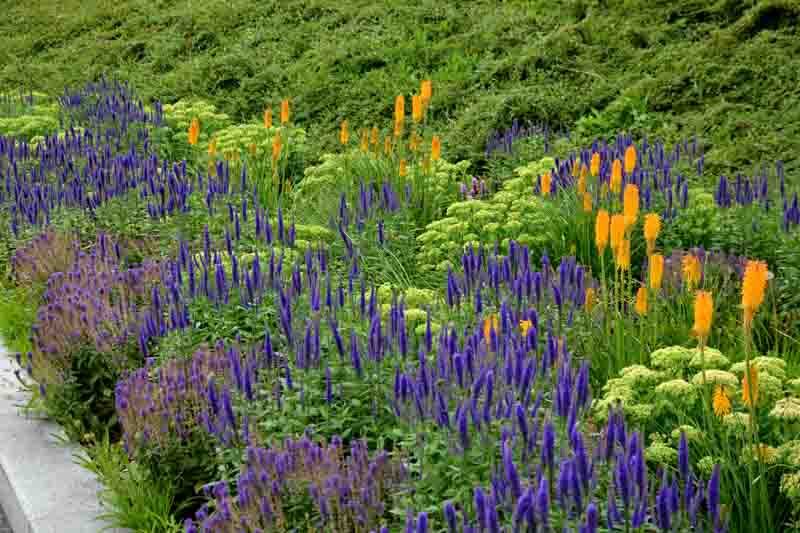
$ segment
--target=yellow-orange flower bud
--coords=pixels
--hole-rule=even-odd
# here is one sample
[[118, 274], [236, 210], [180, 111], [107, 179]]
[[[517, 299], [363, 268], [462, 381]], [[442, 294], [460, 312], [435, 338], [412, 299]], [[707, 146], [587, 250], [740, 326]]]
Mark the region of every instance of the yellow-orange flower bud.
[[610, 221], [609, 214], [605, 209], [600, 209], [597, 214], [595, 226], [595, 242], [598, 252], [602, 255], [605, 249], [608, 244], [609, 238]]
[[592, 177], [597, 177], [599, 173], [601, 161], [599, 152], [594, 152], [591, 159], [590, 166], [590, 172]]
[[434, 135], [432, 139], [431, 150], [431, 160], [436, 161], [440, 159], [441, 148], [441, 144], [439, 136]]
[[635, 309], [637, 313], [641, 316], [645, 316], [648, 311], [648, 295], [646, 287], [640, 287], [637, 292], [636, 298]]
[[639, 189], [637, 185], [633, 184], [627, 184], [625, 189], [623, 201], [623, 208], [625, 224], [626, 229], [634, 225], [637, 221], [639, 208]]
[[710, 333], [713, 315], [713, 298], [711, 292], [707, 291], [697, 291], [695, 296], [694, 307], [694, 320], [693, 333], [704, 342], [708, 337]]
[[647, 243], [648, 254], [652, 254], [655, 247], [655, 242], [661, 230], [661, 220], [659, 215], [655, 213], [650, 213], [644, 216], [644, 226], [643, 230], [645, 239]]
[[284, 99], [281, 104], [281, 124], [287, 124], [290, 119], [290, 105], [288, 99]]
[[650, 256], [648, 268], [649, 272], [649, 285], [652, 290], [660, 290], [662, 283], [663, 275], [664, 259], [662, 255], [658, 254], [654, 254]]
[[627, 175], [630, 175], [636, 167], [637, 157], [637, 153], [635, 148], [632, 144], [625, 150], [624, 161], [625, 171]]

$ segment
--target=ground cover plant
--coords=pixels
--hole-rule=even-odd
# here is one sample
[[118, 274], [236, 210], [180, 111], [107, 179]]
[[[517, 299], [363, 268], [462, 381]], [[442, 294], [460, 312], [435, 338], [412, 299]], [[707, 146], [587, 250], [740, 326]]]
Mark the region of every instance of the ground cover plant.
[[[139, 531], [295, 531], [314, 528], [330, 532], [627, 531], [790, 531], [800, 529], [800, 329], [798, 291], [800, 217], [795, 160], [766, 136], [731, 153], [716, 129], [683, 135], [673, 128], [696, 121], [680, 87], [670, 92], [676, 113], [663, 126], [664, 110], [628, 93], [590, 114], [587, 99], [549, 108], [549, 125], [524, 121], [482, 123], [479, 148], [463, 138], [477, 131], [475, 109], [507, 119], [510, 109], [532, 107], [474, 95], [450, 122], [464, 81], [457, 74], [477, 66], [421, 67], [413, 62], [367, 99], [328, 110], [318, 84], [244, 104], [238, 87], [205, 87], [215, 72], [185, 95], [163, 74], [163, 95], [135, 69], [150, 53], [144, 44], [133, 63], [114, 69], [132, 76], [136, 85], [104, 75], [43, 94], [9, 91], [0, 100], [1, 337], [16, 353], [19, 381], [32, 392], [29, 407], [55, 419], [89, 452], [84, 464], [104, 481], [103, 501], [113, 524]], [[677, 20], [649, 38], [660, 39], [681, 26], [689, 36], [716, 22], [723, 42], [732, 30], [749, 35], [736, 53], [789, 46], [794, 25], [770, 22], [772, 16], [793, 16], [793, 6], [774, 1], [743, 8], [677, 5], [668, 10]], [[529, 8], [531, 20], [571, 23], [584, 44], [543, 30], [536, 35], [557, 52], [564, 45], [585, 62], [591, 26], [599, 30], [619, 7], [575, 5], [562, 13]], [[441, 38], [470, 35], [470, 9], [441, 5]], [[218, 39], [211, 25], [198, 56], [208, 62]], [[361, 95], [370, 84], [339, 90], [340, 77], [330, 74], [331, 93]], [[320, 24], [347, 13], [322, 9], [304, 24]], [[665, 8], [628, 3], [634, 18]], [[497, 78], [497, 91], [535, 81]], [[16, 68], [4, 66], [1, 80], [15, 79]], [[702, 40], [701, 52], [715, 58], [712, 45]], [[518, 14], [524, 9], [511, 2], [501, 9]], [[421, 25], [420, 43], [436, 21]], [[27, 49], [27, 38], [15, 37], [12, 45]], [[286, 51], [274, 61], [287, 61], [299, 51]]]

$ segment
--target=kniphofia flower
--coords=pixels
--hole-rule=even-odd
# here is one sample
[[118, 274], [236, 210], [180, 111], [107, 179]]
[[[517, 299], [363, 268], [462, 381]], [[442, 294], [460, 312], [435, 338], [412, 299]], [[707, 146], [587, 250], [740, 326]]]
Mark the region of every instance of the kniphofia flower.
[[623, 238], [619, 245], [616, 249], [616, 259], [617, 267], [623, 271], [628, 271], [630, 268], [630, 240]]
[[521, 332], [522, 336], [526, 338], [528, 331], [532, 326], [532, 322], [529, 320], [520, 320], [519, 325]]
[[193, 146], [197, 144], [199, 136], [200, 128], [199, 120], [195, 117], [191, 122], [188, 132], [188, 140], [189, 144]]
[[600, 159], [600, 153], [594, 152], [591, 159], [590, 166], [590, 172], [592, 177], [596, 177], [599, 173], [601, 160]]
[[571, 169], [572, 177], [576, 179], [579, 175], [580, 171], [580, 164], [578, 160], [576, 160], [573, 164]]
[[766, 262], [750, 260], [746, 265], [742, 287], [742, 295], [741, 304], [743, 308], [744, 318], [744, 324], [746, 328], [750, 327], [753, 318], [757, 310], [763, 302], [768, 278], [768, 268]]
[[215, 157], [217, 153], [217, 138], [213, 138], [209, 144], [208, 149], [208, 155], [211, 157]]
[[272, 149], [272, 160], [273, 170], [277, 173], [277, 163], [280, 156], [282, 145], [280, 130], [278, 130], [273, 140]]
[[403, 95], [397, 95], [395, 102], [395, 108], [394, 112], [395, 124], [399, 124], [402, 126], [405, 116], [405, 101]]
[[699, 284], [701, 276], [701, 267], [699, 259], [692, 254], [686, 254], [682, 259], [682, 270], [684, 279], [687, 286], [690, 290]]
[[281, 124], [288, 124], [290, 117], [290, 108], [288, 99], [284, 99], [281, 104]]
[[722, 417], [731, 413], [732, 408], [730, 399], [723, 385], [717, 384], [714, 388], [712, 399], [712, 406], [714, 414], [719, 417]]
[[432, 95], [432, 83], [430, 79], [425, 79], [427, 80], [422, 80], [420, 87], [420, 94], [423, 105], [427, 108], [431, 99]]
[[636, 167], [637, 155], [636, 149], [633, 145], [629, 145], [625, 152], [624, 159], [624, 165], [626, 174], [630, 175]]
[[591, 195], [587, 192], [583, 192], [583, 208], [584, 212], [589, 213], [593, 212], [592, 211], [592, 199]]
[[423, 118], [422, 101], [421, 95], [412, 95], [412, 119], [417, 123], [421, 122]]
[[493, 314], [489, 316], [491, 317], [485, 319], [483, 325], [483, 332], [485, 341], [487, 345], [490, 345], [491, 335], [491, 330], [494, 328], [495, 334], [499, 334], [499, 321], [497, 315]]
[[550, 195], [551, 189], [551, 178], [550, 174], [546, 172], [541, 178], [541, 191], [542, 195], [546, 197]]
[[612, 165], [612, 170], [610, 184], [610, 189], [612, 193], [618, 193], [621, 191], [622, 175], [622, 164], [619, 159], [615, 159]]
[[367, 129], [363, 129], [361, 134], [360, 143], [360, 149], [363, 153], [367, 153], [369, 150], [369, 132]]
[[378, 145], [379, 132], [377, 127], [373, 126], [373, 127], [371, 131], [371, 144], [375, 147], [379, 146]]
[[585, 291], [585, 307], [588, 312], [591, 312], [596, 302], [596, 297], [594, 288], [588, 287]]
[[663, 276], [664, 259], [662, 255], [658, 254], [652, 254], [649, 259], [649, 284], [650, 288], [657, 291], [661, 288]]
[[600, 209], [597, 214], [595, 228], [595, 243], [599, 253], [602, 255], [609, 241], [609, 232], [610, 224], [609, 213], [604, 209]]
[[405, 159], [401, 159], [399, 163], [399, 176], [404, 178], [407, 174], [407, 170], [406, 161]]
[[708, 337], [710, 333], [713, 315], [713, 298], [711, 292], [707, 291], [697, 291], [695, 296], [694, 307], [694, 318], [693, 333], [704, 342]]
[[625, 228], [625, 219], [623, 214], [615, 214], [611, 216], [610, 229], [610, 238], [611, 248], [614, 249], [618, 248], [624, 238]]
[[438, 135], [434, 135], [432, 139], [431, 150], [431, 160], [435, 161], [439, 160], [441, 151], [441, 143], [440, 139]]
[[749, 370], [749, 379], [747, 373], [743, 376], [742, 383], [742, 400], [745, 405], [750, 406], [754, 406], [758, 401], [759, 390], [758, 367], [751, 363]]
[[648, 255], [652, 254], [655, 247], [655, 242], [661, 230], [661, 220], [659, 215], [655, 213], [647, 213], [644, 218], [644, 236], [647, 243]]
[[636, 298], [635, 309], [637, 313], [641, 316], [645, 316], [648, 311], [648, 298], [647, 289], [644, 287], [640, 287], [637, 292]]
[[639, 205], [639, 187], [634, 184], [627, 184], [625, 189], [624, 196], [623, 208], [625, 224], [626, 229], [630, 227], [636, 223], [638, 217]]
[[577, 189], [579, 195], [582, 195], [586, 193], [586, 177], [582, 172], [578, 180]]
[[340, 143], [343, 145], [347, 145], [349, 141], [349, 136], [348, 121], [344, 119], [341, 124], [340, 131]]
[[384, 152], [386, 156], [390, 156], [392, 153], [392, 143], [391, 138], [387, 135], [384, 140]]
[[265, 129], [269, 129], [272, 127], [273, 123], [273, 112], [271, 107], [264, 109], [263, 120]]

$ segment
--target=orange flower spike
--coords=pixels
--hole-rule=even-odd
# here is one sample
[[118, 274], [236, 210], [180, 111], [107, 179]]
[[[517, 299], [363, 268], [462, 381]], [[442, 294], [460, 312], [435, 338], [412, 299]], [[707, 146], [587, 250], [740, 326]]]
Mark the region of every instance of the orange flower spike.
[[616, 158], [612, 165], [612, 171], [611, 175], [610, 186], [611, 192], [615, 193], [619, 193], [621, 191], [622, 175], [622, 164], [620, 160]]
[[617, 249], [616, 262], [617, 260], [617, 266], [620, 270], [625, 271], [630, 270], [630, 244], [631, 244], [629, 239], [623, 239]]
[[597, 177], [599, 174], [601, 161], [600, 154], [596, 152], [594, 152], [591, 159], [590, 166], [590, 173], [592, 177]]
[[649, 259], [649, 263], [648, 267], [649, 271], [649, 284], [650, 288], [657, 291], [661, 288], [663, 276], [664, 258], [661, 254], [652, 254]]
[[407, 174], [407, 170], [406, 161], [405, 159], [401, 159], [399, 165], [399, 176], [404, 178]]
[[625, 190], [623, 201], [623, 207], [625, 226], [626, 230], [635, 224], [638, 218], [639, 204], [639, 189], [637, 185], [633, 184], [627, 184]]
[[647, 243], [648, 255], [653, 253], [655, 246], [655, 242], [661, 230], [661, 220], [659, 215], [655, 213], [650, 213], [644, 216], [644, 236]]
[[746, 328], [750, 327], [756, 312], [763, 302], [769, 273], [766, 262], [750, 260], [746, 265], [742, 287], [742, 294], [741, 303], [744, 314], [744, 324]]
[[641, 316], [646, 316], [648, 311], [648, 295], [646, 287], [640, 287], [637, 292], [636, 298], [635, 309], [637, 313]]
[[583, 192], [583, 211], [586, 213], [591, 213], [592, 211], [592, 206], [593, 204], [591, 195], [587, 192]]
[[637, 153], [636, 149], [633, 145], [629, 145], [625, 152], [624, 159], [625, 174], [630, 175], [636, 167], [637, 159]]
[[290, 104], [288, 99], [284, 99], [281, 104], [281, 124], [287, 124], [290, 119]]
[[749, 372], [749, 378], [746, 372], [742, 380], [742, 400], [745, 405], [750, 406], [757, 404], [759, 392], [758, 367], [751, 362]]
[[397, 95], [395, 102], [395, 109], [394, 113], [395, 123], [398, 124], [398, 123], [402, 125], [405, 117], [405, 100], [403, 95]]
[[366, 153], [369, 151], [369, 132], [366, 128], [361, 131], [360, 144], [360, 148], [361, 152]]
[[493, 313], [490, 317], [484, 320], [483, 328], [484, 338], [487, 344], [490, 345], [491, 334], [491, 330], [494, 328], [495, 334], [499, 334], [499, 324], [498, 317]]
[[378, 144], [379, 132], [377, 127], [373, 126], [372, 130], [371, 131], [371, 144], [376, 147], [377, 147]]
[[591, 312], [594, 307], [596, 303], [596, 296], [594, 288], [590, 287], [585, 289], [585, 301], [584, 305], [587, 311]]
[[611, 216], [610, 229], [610, 243], [612, 249], [616, 250], [623, 241], [625, 230], [625, 219], [623, 214], [615, 214]]
[[546, 172], [545, 174], [541, 176], [541, 192], [542, 196], [546, 197], [550, 196], [552, 183], [550, 173]]
[[200, 126], [198, 118], [194, 118], [191, 122], [188, 133], [189, 138], [188, 140], [189, 144], [193, 146], [197, 144], [199, 136], [200, 130]]
[[691, 254], [685, 254], [682, 260], [682, 266], [683, 276], [686, 284], [689, 289], [690, 290], [699, 284], [701, 276], [701, 266], [698, 258]]
[[575, 178], [579, 177], [580, 171], [580, 165], [579, 160], [577, 160], [573, 163], [572, 167], [571, 172], [573, 178]]
[[432, 139], [431, 150], [431, 160], [436, 161], [440, 159], [441, 149], [441, 143], [440, 139], [438, 135], [434, 135]]
[[581, 179], [585, 182], [589, 174], [589, 169], [584, 163], [581, 167], [580, 176]]
[[599, 254], [603, 254], [606, 247], [608, 245], [610, 224], [609, 213], [604, 209], [600, 209], [597, 214], [595, 226], [595, 243]]
[[581, 173], [578, 179], [577, 187], [577, 191], [579, 195], [584, 195], [586, 192], [586, 178], [583, 173]]
[[278, 130], [273, 140], [272, 149], [272, 160], [274, 169], [277, 165], [277, 162], [280, 156], [282, 145], [280, 131]]
[[423, 108], [422, 99], [421, 95], [412, 95], [412, 118], [415, 123], [421, 122], [423, 118]]
[[519, 325], [522, 337], [526, 337], [529, 330], [532, 326], [532, 322], [529, 320], [519, 320]]
[[732, 409], [731, 402], [724, 387], [720, 384], [717, 384], [714, 388], [712, 399], [712, 407], [715, 415], [720, 418], [731, 413]]
[[427, 79], [422, 81], [420, 87], [420, 94], [423, 106], [427, 108], [430, 102], [432, 95], [432, 84], [431, 80]]
[[270, 108], [266, 108], [264, 111], [263, 118], [264, 126], [266, 129], [270, 129], [272, 127], [273, 123], [273, 112], [271, 106]]
[[340, 143], [343, 145], [347, 145], [349, 141], [349, 136], [348, 121], [344, 119], [341, 123], [340, 132]]
[[711, 292], [707, 291], [697, 291], [695, 296], [694, 307], [694, 318], [693, 333], [704, 342], [710, 334], [713, 316], [713, 297]]

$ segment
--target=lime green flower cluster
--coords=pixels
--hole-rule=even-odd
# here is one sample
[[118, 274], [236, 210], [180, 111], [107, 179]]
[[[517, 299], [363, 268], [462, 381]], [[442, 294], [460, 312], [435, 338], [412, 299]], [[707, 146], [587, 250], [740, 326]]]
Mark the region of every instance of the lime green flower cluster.
[[[248, 123], [229, 126], [216, 132], [213, 136], [217, 141], [217, 151], [224, 156], [229, 153], [244, 153], [254, 144], [261, 157], [271, 158], [272, 146], [276, 133], [280, 128], [273, 126], [267, 130], [262, 124]], [[307, 147], [306, 132], [303, 128], [284, 128], [281, 133], [282, 149], [295, 153], [300, 152], [305, 152]]]
[[[441, 303], [441, 296], [434, 290], [412, 287], [401, 289], [397, 288], [390, 284], [385, 284], [378, 287], [377, 295], [382, 315], [386, 318], [390, 311], [393, 296], [396, 292], [398, 299], [402, 296], [405, 307], [405, 322], [420, 335], [425, 333], [427, 314], [427, 309]], [[441, 325], [434, 321], [431, 325], [432, 333], [436, 334], [440, 331]]]
[[174, 131], [173, 140], [177, 143], [184, 144], [188, 143], [188, 129], [193, 119], [197, 118], [200, 123], [200, 132], [198, 145], [207, 148], [212, 135], [216, 132], [230, 125], [232, 121], [228, 115], [218, 111], [214, 105], [206, 101], [197, 99], [180, 100], [174, 104], [164, 104], [163, 109], [165, 121]]
[[31, 141], [35, 139], [38, 144], [45, 136], [54, 133], [59, 127], [59, 107], [57, 103], [46, 100], [46, 95], [34, 92], [34, 96], [44, 100], [31, 106], [19, 101], [18, 95], [4, 93], [0, 93], [0, 100], [3, 104], [0, 108], [0, 135], [14, 137]]
[[498, 241], [505, 250], [511, 239], [537, 250], [545, 249], [554, 239], [552, 220], [557, 216], [557, 207], [533, 194], [533, 187], [526, 174], [534, 169], [550, 169], [553, 161], [550, 157], [539, 162], [517, 170], [525, 176], [506, 181], [502, 190], [487, 200], [469, 200], [453, 203], [447, 208], [446, 217], [428, 224], [425, 231], [417, 237], [420, 247], [418, 258], [423, 270], [447, 271], [448, 266], [453, 267], [453, 258], [457, 259], [466, 246], [492, 243]]
[[[602, 390], [602, 396], [594, 405], [596, 416], [604, 421], [610, 408], [620, 405], [629, 416], [646, 424], [650, 416], [676, 416], [681, 412], [688, 412], [700, 398], [703, 385], [722, 385], [731, 397], [741, 397], [741, 377], [744, 373], [744, 362], [731, 365], [728, 358], [718, 350], [708, 347], [704, 349], [702, 356], [698, 349], [673, 346], [653, 351], [650, 356], [651, 367], [635, 365], [624, 368], [619, 377], [608, 380]], [[758, 391], [758, 406], [772, 410], [772, 418], [786, 421], [800, 419], [800, 400], [789, 398], [779, 401], [783, 393], [786, 380], [785, 362], [778, 357], [755, 357], [751, 363], [759, 369]], [[746, 422], [746, 413], [731, 413], [722, 419], [728, 427], [737, 427]]]

